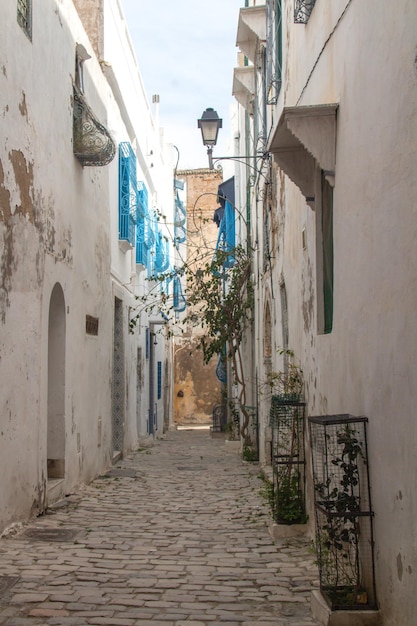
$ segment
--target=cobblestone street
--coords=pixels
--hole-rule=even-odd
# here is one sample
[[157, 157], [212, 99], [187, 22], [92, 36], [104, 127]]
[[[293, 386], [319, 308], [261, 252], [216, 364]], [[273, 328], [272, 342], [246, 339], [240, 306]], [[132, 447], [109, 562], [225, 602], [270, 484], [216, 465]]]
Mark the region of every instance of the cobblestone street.
[[310, 591], [317, 586], [317, 572], [307, 539], [272, 540], [267, 527], [268, 504], [260, 492], [264, 483], [259, 478], [259, 465], [243, 462], [237, 454], [226, 453], [224, 440], [212, 438], [205, 430], [169, 431], [153, 448], [141, 450], [116, 465], [106, 474], [53, 508], [48, 514], [1, 538], [0, 624], [10, 626], [45, 625], [183, 626], [198, 626], [224, 624], [231, 626], [312, 626], [316, 624], [310, 613]]

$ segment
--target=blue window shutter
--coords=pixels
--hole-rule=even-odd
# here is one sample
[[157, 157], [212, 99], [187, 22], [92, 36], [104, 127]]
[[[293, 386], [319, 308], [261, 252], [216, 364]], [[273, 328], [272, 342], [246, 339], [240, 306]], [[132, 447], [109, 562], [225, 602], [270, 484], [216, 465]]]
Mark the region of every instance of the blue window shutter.
[[136, 157], [129, 142], [121, 142], [119, 145], [119, 239], [127, 241], [134, 247], [136, 238], [137, 191], [136, 172]]
[[148, 194], [146, 186], [142, 181], [138, 181], [137, 186], [138, 191], [137, 218], [136, 250], [136, 263], [146, 266], [148, 265], [147, 260], [147, 250], [145, 246], [145, 221], [148, 214]]

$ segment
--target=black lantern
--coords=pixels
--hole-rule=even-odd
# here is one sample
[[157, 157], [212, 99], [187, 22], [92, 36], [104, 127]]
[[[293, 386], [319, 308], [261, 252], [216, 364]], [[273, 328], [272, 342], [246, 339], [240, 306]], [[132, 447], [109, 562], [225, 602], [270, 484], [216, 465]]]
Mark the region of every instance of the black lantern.
[[198, 121], [198, 126], [201, 130], [203, 142], [203, 145], [207, 146], [207, 151], [209, 158], [209, 168], [213, 170], [212, 153], [213, 146], [216, 145], [219, 128], [222, 128], [222, 119], [220, 119], [216, 111], [212, 108], [207, 108], [203, 113], [201, 118]]

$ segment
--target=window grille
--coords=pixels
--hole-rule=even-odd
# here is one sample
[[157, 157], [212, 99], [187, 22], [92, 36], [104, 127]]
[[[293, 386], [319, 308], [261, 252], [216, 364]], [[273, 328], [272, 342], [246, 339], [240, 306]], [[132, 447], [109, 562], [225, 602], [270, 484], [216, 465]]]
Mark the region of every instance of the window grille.
[[266, 6], [267, 24], [266, 68], [266, 88], [267, 104], [276, 104], [281, 89], [282, 81], [282, 0], [267, 0]]
[[32, 0], [17, 0], [17, 20], [19, 24], [26, 34], [31, 40], [32, 34]]
[[301, 24], [306, 24], [308, 21], [315, 4], [315, 0], [295, 0], [294, 13], [294, 22]]
[[98, 336], [99, 324], [99, 318], [94, 317], [90, 315], [86, 315], [86, 334], [92, 335], [94, 336]]
[[186, 226], [185, 228], [186, 220], [186, 211], [177, 191], [175, 201], [175, 211], [174, 232], [175, 242], [177, 249], [179, 244], [184, 243], [186, 239]]
[[135, 244], [136, 234], [136, 217], [138, 200], [137, 198], [138, 194], [136, 176], [136, 157], [129, 142], [121, 142], [119, 148], [119, 240], [127, 240], [133, 248]]
[[148, 191], [143, 181], [137, 181], [138, 195], [136, 242], [136, 263], [142, 265], [148, 269], [148, 277], [154, 273], [155, 267], [156, 243], [158, 234], [157, 227], [158, 218], [155, 211], [150, 212], [148, 206]]
[[146, 186], [142, 181], [138, 181], [137, 185], [138, 189], [138, 206], [137, 219], [136, 242], [136, 263], [146, 266], [148, 265], [147, 258], [147, 250], [144, 243], [145, 231], [145, 220], [149, 218], [148, 211], [148, 192]]

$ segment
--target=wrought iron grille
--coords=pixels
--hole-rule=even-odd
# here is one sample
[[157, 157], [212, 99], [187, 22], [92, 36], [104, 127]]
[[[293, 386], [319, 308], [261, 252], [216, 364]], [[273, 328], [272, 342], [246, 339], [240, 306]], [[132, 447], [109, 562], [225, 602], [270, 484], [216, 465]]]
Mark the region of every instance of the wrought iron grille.
[[[156, 269], [155, 265], [157, 252], [156, 247], [159, 231], [157, 228], [158, 218], [155, 210], [150, 212], [148, 206], [148, 192], [146, 186], [142, 181], [137, 181], [138, 195], [137, 223], [136, 232], [136, 263], [144, 265], [148, 271], [148, 276], [152, 275]], [[162, 267], [165, 260], [158, 256], [158, 260]]]
[[129, 142], [121, 142], [119, 145], [119, 240], [124, 240], [129, 242], [132, 247], [134, 247], [136, 238], [136, 220], [138, 201], [138, 195], [136, 169], [136, 157]]
[[145, 244], [145, 221], [149, 219], [148, 204], [148, 191], [143, 181], [138, 181], [137, 185], [138, 191], [138, 205], [137, 218], [136, 241], [136, 263], [147, 267], [149, 263], [148, 258], [148, 250]]
[[32, 0], [17, 0], [17, 20], [19, 24], [26, 34], [31, 38], [32, 32]]
[[212, 413], [212, 432], [224, 432], [226, 428], [227, 420], [227, 409], [226, 405], [220, 404], [214, 406]]
[[272, 460], [273, 472], [274, 518], [277, 523], [284, 524], [305, 523], [306, 519], [305, 500], [305, 446], [304, 442], [305, 412], [305, 403], [289, 399], [283, 396], [273, 396], [271, 400], [270, 419], [270, 425], [272, 429]]
[[97, 119], [93, 112], [88, 105], [84, 97], [78, 88], [74, 84], [73, 89], [74, 100], [73, 115], [73, 148], [74, 154], [81, 163], [85, 166], [104, 166], [110, 163], [114, 158], [116, 151], [116, 146], [107, 130]]
[[316, 0], [295, 0], [294, 13], [294, 22], [301, 24], [306, 24], [308, 21], [315, 4]]
[[375, 589], [372, 518], [370, 492], [366, 426], [367, 418], [347, 415], [341, 415], [310, 417], [309, 422], [313, 469], [316, 527], [316, 545], [321, 591], [332, 609], [365, 608], [374, 608], [376, 604]]
[[266, 4], [267, 26], [266, 66], [266, 100], [267, 104], [276, 104], [278, 99], [282, 84], [282, 0], [267, 0]]
[[184, 243], [186, 239], [186, 231], [185, 227], [186, 221], [186, 211], [177, 190], [175, 200], [175, 211], [174, 230], [175, 244], [178, 249], [179, 244]]

